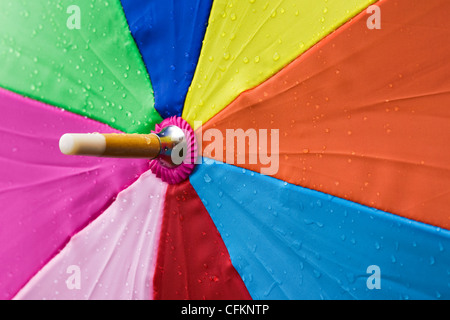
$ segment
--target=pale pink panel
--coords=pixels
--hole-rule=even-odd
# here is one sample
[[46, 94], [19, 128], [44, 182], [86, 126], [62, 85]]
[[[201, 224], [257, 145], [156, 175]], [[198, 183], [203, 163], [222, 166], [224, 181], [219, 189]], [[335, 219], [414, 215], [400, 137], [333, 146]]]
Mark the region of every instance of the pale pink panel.
[[91, 299], [96, 300], [111, 299], [118, 300], [139, 299], [153, 299], [153, 278], [160, 235], [160, 228], [164, 201], [167, 185], [150, 172], [146, 172], [132, 185], [120, 193], [115, 201], [104, 213], [71, 239], [65, 248], [38, 273], [17, 295], [14, 299]]

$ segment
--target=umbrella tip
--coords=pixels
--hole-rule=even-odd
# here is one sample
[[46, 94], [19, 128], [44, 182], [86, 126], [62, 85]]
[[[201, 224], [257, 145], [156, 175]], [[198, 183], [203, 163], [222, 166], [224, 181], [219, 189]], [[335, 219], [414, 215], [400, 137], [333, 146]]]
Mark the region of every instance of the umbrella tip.
[[71, 134], [65, 134], [60, 138], [59, 143], [59, 147], [61, 152], [66, 155], [72, 155], [74, 150], [74, 140]]
[[82, 154], [86, 152], [93, 155], [102, 155], [106, 147], [106, 143], [105, 139], [102, 135], [98, 134], [78, 134], [69, 133], [62, 135], [59, 141], [59, 147], [61, 152], [66, 155], [73, 155]]

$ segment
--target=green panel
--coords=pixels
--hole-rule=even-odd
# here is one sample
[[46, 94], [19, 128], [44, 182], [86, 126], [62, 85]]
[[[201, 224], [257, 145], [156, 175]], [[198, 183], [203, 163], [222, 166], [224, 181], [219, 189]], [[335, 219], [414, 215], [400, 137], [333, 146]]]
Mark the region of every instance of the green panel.
[[[18, 93], [102, 122], [127, 133], [145, 133], [153, 129], [154, 125], [162, 120], [154, 108], [154, 99], [152, 86], [139, 52], [130, 32], [119, 0], [98, 1], [88, 0], [61, 0], [57, 1], [39, 0], [0, 0], [0, 86]], [[74, 3], [79, 9], [79, 21], [76, 10], [72, 10]], [[73, 28], [78, 20], [80, 28]]]

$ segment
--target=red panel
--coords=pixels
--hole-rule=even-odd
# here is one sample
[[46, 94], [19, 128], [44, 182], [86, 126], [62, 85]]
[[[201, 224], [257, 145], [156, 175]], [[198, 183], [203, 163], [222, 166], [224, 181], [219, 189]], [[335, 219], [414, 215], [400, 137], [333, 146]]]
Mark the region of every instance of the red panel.
[[154, 280], [154, 299], [175, 300], [188, 299], [195, 300], [206, 299], [210, 300], [235, 299], [251, 299], [249, 294], [241, 278], [231, 263], [230, 257], [224, 243], [212, 220], [189, 181], [186, 181], [180, 185], [169, 185], [166, 196], [160, 244]]
[[[203, 131], [216, 127], [225, 135], [227, 129], [279, 129], [279, 170], [274, 176], [279, 179], [440, 227], [450, 228], [450, 127], [449, 123], [450, 115], [450, 0], [399, 0], [376, 2], [381, 11], [381, 29], [368, 29], [367, 22], [373, 14], [364, 12], [312, 48], [263, 84], [244, 93], [203, 127]], [[261, 162], [251, 164], [247, 163], [240, 166], [260, 172], [266, 165]]]

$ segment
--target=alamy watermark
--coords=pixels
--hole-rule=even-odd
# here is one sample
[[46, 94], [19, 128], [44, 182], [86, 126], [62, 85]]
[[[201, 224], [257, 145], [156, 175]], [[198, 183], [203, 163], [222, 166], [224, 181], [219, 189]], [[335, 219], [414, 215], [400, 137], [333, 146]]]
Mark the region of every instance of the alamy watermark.
[[381, 10], [379, 6], [375, 5], [372, 5], [367, 8], [366, 13], [370, 14], [370, 16], [367, 20], [366, 24], [368, 29], [370, 30], [377, 29], [381, 29]]
[[66, 273], [71, 275], [66, 279], [66, 285], [69, 290], [80, 290], [81, 288], [81, 270], [79, 266], [75, 265], [71, 265], [67, 267], [66, 272]]
[[366, 279], [366, 285], [369, 290], [377, 289], [381, 289], [381, 270], [379, 266], [375, 265], [371, 265], [367, 267], [366, 273], [371, 275]]
[[[200, 150], [203, 150], [203, 154], [213, 158], [220, 162], [225, 162], [229, 164], [238, 164], [242, 165], [247, 164], [251, 165], [256, 164], [261, 165], [260, 173], [264, 175], [275, 175], [279, 169], [279, 129], [257, 129], [250, 128], [245, 131], [241, 128], [233, 129], [226, 129], [224, 134], [221, 130], [213, 128], [207, 129], [204, 133], [201, 129], [196, 131], [197, 140], [199, 143]], [[207, 145], [203, 149], [203, 144]]]
[[79, 6], [75, 5], [70, 5], [67, 9], [67, 14], [69, 14], [69, 16], [66, 23], [67, 28], [71, 30], [76, 29], [81, 29], [81, 11]]
[[[217, 164], [222, 164], [226, 162], [227, 164], [250, 165], [259, 165], [261, 174], [266, 175], [275, 175], [279, 169], [279, 129], [257, 129], [250, 128], [244, 131], [242, 128], [232, 129], [226, 129], [225, 132], [215, 128], [211, 128], [203, 130], [201, 121], [194, 121], [194, 127], [198, 128], [195, 132], [195, 137], [198, 147], [203, 156], [215, 160], [208, 160], [208, 164], [211, 161]], [[184, 163], [189, 165], [192, 160], [188, 157], [185, 158], [182, 156], [190, 154], [189, 145], [183, 144], [177, 152], [173, 152], [171, 156], [173, 163], [179, 164]], [[197, 157], [195, 164], [201, 164], [203, 157]]]

